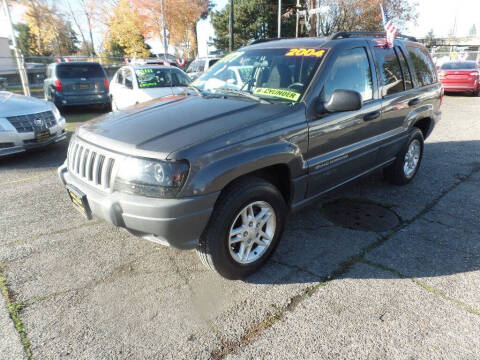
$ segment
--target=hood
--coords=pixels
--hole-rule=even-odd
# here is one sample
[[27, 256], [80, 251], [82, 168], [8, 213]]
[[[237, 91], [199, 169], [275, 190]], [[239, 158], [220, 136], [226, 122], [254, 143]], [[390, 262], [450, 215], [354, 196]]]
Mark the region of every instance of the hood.
[[171, 95], [172, 95], [172, 88], [170, 87], [162, 87], [160, 88], [139, 89], [138, 94], [138, 98], [139, 102], [144, 102], [166, 96]]
[[53, 104], [44, 100], [32, 97], [28, 97], [21, 95], [14, 94], [10, 92], [0, 91], [0, 117], [5, 117], [21, 115], [41, 112], [51, 110]]
[[276, 114], [286, 110], [287, 106], [283, 104], [262, 104], [238, 98], [218, 98], [182, 95], [177, 95], [155, 100], [97, 118], [79, 127], [76, 135], [93, 143], [118, 152], [154, 158], [165, 159], [171, 153], [238, 130], [265, 120]]

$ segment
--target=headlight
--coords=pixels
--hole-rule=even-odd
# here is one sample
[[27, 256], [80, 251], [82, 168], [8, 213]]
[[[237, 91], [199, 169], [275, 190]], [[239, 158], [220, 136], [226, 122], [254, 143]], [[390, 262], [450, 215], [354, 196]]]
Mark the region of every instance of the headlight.
[[54, 115], [56, 120], [58, 121], [61, 117], [61, 115], [57, 107], [53, 104], [52, 105], [52, 111]]
[[120, 168], [115, 178], [114, 190], [125, 193], [141, 195], [146, 197], [169, 198], [175, 197], [183, 185], [188, 174], [189, 166], [187, 162], [183, 161], [170, 162], [129, 157], [120, 166]]
[[14, 126], [5, 118], [1, 118], [0, 116], [0, 132], [16, 132], [16, 130]]

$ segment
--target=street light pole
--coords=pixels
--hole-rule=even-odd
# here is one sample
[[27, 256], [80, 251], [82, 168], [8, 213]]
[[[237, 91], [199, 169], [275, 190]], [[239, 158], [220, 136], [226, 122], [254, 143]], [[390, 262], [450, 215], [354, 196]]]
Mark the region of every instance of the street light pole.
[[234, 45], [234, 0], [231, 0], [230, 3], [229, 25], [229, 52], [233, 51]]
[[278, 0], [278, 38], [282, 37], [281, 36], [281, 14], [282, 16], [281, 11], [281, 0]]
[[166, 34], [165, 21], [164, 4], [164, 0], [161, 0], [161, 4], [162, 21], [163, 37], [164, 55], [164, 61], [167, 62], [168, 62], [167, 57], [168, 47]]
[[12, 37], [12, 43], [19, 73], [21, 82], [22, 83], [23, 91], [25, 96], [30, 96], [30, 93], [28, 81], [28, 76], [27, 76], [24, 64], [23, 57], [18, 49], [14, 31], [14, 29], [9, 9], [8, 0], [3, 0], [5, 11], [9, 24]]

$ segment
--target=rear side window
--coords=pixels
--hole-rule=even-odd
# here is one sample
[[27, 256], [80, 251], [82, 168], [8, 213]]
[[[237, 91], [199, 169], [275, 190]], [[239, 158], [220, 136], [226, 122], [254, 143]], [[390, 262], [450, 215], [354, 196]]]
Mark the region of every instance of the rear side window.
[[402, 71], [405, 82], [405, 89], [408, 90], [412, 88], [413, 86], [412, 77], [405, 58], [403, 52], [399, 47], [395, 47], [395, 50], [400, 61]]
[[220, 59], [211, 59], [213, 60], [209, 60], [209, 67], [211, 67]]
[[383, 96], [388, 96], [400, 92], [404, 90], [403, 77], [401, 68], [400, 63], [395, 52], [393, 48], [374, 47], [374, 51], [380, 72], [380, 76], [382, 83], [383, 92]]
[[420, 86], [424, 86], [429, 85], [437, 81], [435, 67], [427, 51], [419, 47], [408, 46], [409, 56], [413, 65], [416, 77]]
[[66, 79], [89, 78], [101, 78], [106, 77], [102, 68], [99, 64], [62, 64], [57, 66], [57, 77], [61, 79]]
[[324, 86], [325, 95], [325, 99], [329, 99], [334, 90], [351, 90], [359, 92], [362, 96], [363, 101], [369, 100], [373, 98], [373, 84], [370, 66], [367, 54], [364, 48], [356, 48], [343, 51], [338, 57], [330, 70]]

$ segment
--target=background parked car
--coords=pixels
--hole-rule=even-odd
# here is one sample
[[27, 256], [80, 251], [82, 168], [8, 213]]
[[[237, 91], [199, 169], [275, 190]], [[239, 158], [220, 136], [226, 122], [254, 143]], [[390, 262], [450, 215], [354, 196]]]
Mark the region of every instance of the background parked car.
[[167, 66], [145, 65], [139, 65], [135, 66], [125, 66], [118, 70], [112, 80], [110, 91], [110, 96], [113, 110], [122, 109], [136, 104], [165, 96], [176, 94], [184, 91], [186, 86], [190, 84], [191, 80], [188, 75], [181, 70], [177, 68]]
[[44, 81], [44, 92], [45, 100], [52, 101], [60, 109], [66, 106], [75, 105], [89, 105], [98, 104], [106, 108], [110, 108], [109, 85], [109, 81], [106, 73], [102, 66], [98, 63], [90, 62], [66, 62], [64, 63], [53, 63], [48, 66], [46, 78]]
[[480, 96], [480, 83], [479, 76], [480, 72], [479, 67], [474, 61], [459, 61], [457, 62], [448, 62], [443, 64], [438, 71], [439, 77], [445, 91], [456, 92], [472, 92], [474, 96]]
[[200, 76], [216, 63], [216, 62], [221, 59], [217, 57], [213, 58], [202, 58], [194, 60], [188, 67], [187, 70], [187, 74], [194, 80]]
[[41, 147], [64, 140], [66, 139], [65, 126], [65, 120], [53, 103], [36, 98], [13, 94], [12, 92], [0, 91], [0, 157], [6, 155], [22, 152], [27, 150]]

